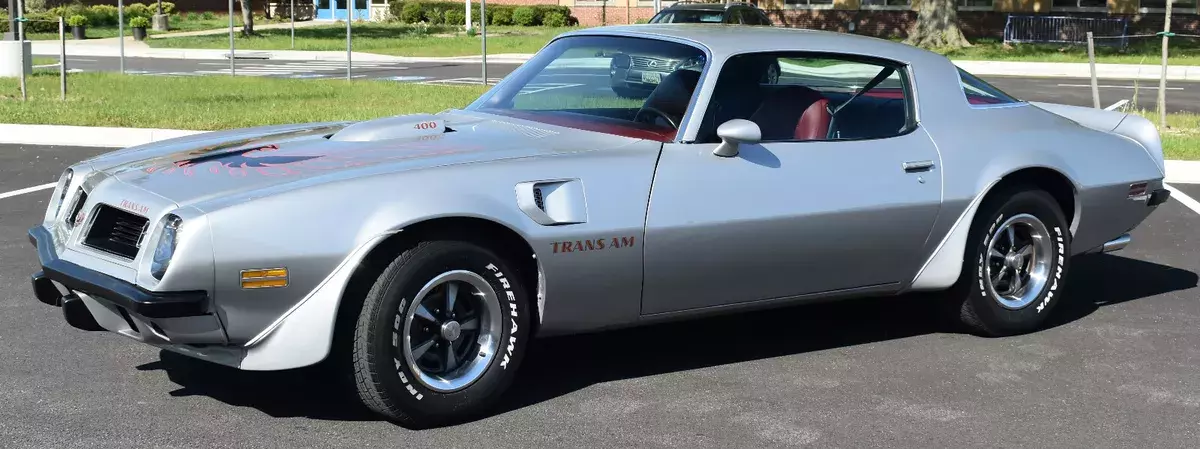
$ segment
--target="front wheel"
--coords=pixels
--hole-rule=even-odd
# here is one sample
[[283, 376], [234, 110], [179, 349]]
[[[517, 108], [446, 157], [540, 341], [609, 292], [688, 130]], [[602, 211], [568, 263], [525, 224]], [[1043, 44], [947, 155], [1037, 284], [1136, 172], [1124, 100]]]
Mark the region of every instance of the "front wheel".
[[1014, 188], [1001, 192], [985, 201], [971, 227], [960, 280], [953, 290], [953, 311], [961, 323], [974, 333], [986, 336], [1009, 336], [1034, 331], [1044, 323], [1052, 308], [1061, 300], [1070, 254], [1069, 224], [1055, 199], [1045, 191], [1029, 188]]
[[420, 427], [468, 418], [489, 408], [511, 384], [524, 354], [529, 334], [528, 300], [519, 275], [511, 264], [486, 248], [463, 241], [434, 241], [421, 243], [403, 253], [386, 268], [367, 295], [355, 329], [353, 365], [359, 397], [369, 408], [406, 426]]

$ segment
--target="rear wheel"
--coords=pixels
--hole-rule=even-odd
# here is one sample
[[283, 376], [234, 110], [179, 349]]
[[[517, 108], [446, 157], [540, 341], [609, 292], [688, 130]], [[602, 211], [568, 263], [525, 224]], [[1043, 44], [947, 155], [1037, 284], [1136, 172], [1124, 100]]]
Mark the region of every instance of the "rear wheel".
[[969, 331], [983, 336], [1003, 336], [1027, 333], [1040, 328], [1055, 305], [1061, 300], [1064, 278], [1069, 264], [1070, 244], [1068, 223], [1058, 204], [1050, 194], [1038, 189], [1015, 187], [999, 192], [985, 201], [972, 225], [968, 239], [961, 277], [953, 289], [952, 311]]
[[486, 248], [471, 243], [456, 241], [433, 241], [422, 243], [404, 252], [387, 267], [368, 294], [355, 329], [353, 364], [359, 397], [372, 410], [408, 426], [420, 427], [468, 418], [492, 406], [513, 381], [527, 342], [528, 318], [526, 292], [515, 269], [502, 258]]

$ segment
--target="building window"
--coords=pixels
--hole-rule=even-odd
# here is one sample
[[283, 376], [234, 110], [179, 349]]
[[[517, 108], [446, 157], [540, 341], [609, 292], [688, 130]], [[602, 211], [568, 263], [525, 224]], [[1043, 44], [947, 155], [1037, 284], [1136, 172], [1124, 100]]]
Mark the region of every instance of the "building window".
[[911, 0], [862, 0], [861, 6], [862, 5], [864, 9], [885, 9], [894, 7], [907, 9], [912, 6]]
[[784, 0], [785, 7], [799, 8], [822, 7], [831, 7], [833, 4], [833, 0]]
[[1107, 9], [1107, 0], [1053, 0], [1052, 5], [1052, 9]]
[[958, 0], [958, 7], [970, 10], [989, 10], [993, 9], [993, 0]]
[[[1147, 12], [1147, 10], [1152, 10], [1156, 12], [1161, 12], [1166, 10], [1166, 0], [1140, 0], [1140, 8], [1143, 12]], [[1196, 9], [1197, 0], [1174, 0], [1172, 3], [1172, 10], [1174, 11], [1180, 9]]]

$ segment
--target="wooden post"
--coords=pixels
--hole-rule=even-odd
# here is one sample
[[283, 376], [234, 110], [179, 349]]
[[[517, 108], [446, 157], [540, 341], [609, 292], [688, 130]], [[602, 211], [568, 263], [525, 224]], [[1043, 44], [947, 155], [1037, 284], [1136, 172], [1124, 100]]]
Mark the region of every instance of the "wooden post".
[[1100, 109], [1100, 102], [1098, 88], [1098, 84], [1096, 72], [1096, 68], [1093, 32], [1089, 31], [1086, 33], [1087, 39], [1087, 45], [1090, 73], [1092, 97], [1094, 108]]
[[1166, 0], [1166, 8], [1164, 22], [1164, 28], [1162, 40], [1161, 69], [1160, 80], [1157, 99], [1160, 116], [1160, 128], [1166, 130], [1166, 106], [1165, 99], [1166, 81], [1168, 65], [1168, 42], [1170, 33], [1171, 15], [1173, 0]]

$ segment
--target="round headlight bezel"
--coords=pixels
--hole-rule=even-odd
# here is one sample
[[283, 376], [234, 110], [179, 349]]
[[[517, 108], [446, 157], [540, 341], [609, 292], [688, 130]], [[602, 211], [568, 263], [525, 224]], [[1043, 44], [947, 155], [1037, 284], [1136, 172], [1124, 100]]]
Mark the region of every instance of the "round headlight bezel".
[[156, 280], [162, 280], [166, 272], [169, 268], [171, 261], [178, 246], [179, 233], [182, 226], [182, 220], [179, 216], [172, 214], [168, 214], [163, 219], [159, 227], [158, 238], [153, 252], [151, 256], [150, 273]]

